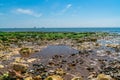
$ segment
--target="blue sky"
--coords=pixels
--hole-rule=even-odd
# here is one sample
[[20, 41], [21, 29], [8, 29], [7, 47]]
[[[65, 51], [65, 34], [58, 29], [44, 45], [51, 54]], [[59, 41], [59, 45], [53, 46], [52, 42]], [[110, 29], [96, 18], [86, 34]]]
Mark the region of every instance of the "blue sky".
[[18, 28], [20, 27], [25, 28], [37, 26], [35, 27], [119, 27], [120, 25], [120, 0], [0, 0], [0, 27], [2, 28], [6, 28], [6, 27], [10, 28], [14, 27]]

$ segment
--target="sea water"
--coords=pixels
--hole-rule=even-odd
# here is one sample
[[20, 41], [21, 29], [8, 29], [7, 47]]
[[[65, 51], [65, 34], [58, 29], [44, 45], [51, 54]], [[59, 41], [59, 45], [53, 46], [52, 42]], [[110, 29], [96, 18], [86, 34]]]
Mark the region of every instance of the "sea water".
[[3, 32], [25, 32], [29, 31], [36, 32], [109, 32], [116, 33], [120, 34], [120, 27], [118, 28], [0, 28], [0, 31]]

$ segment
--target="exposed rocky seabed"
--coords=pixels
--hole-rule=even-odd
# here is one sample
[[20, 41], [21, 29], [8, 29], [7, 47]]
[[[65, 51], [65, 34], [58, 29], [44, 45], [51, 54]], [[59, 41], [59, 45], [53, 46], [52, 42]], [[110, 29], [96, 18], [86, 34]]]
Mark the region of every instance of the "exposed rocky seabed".
[[31, 42], [23, 42], [22, 48], [23, 46], [24, 48], [23, 49], [11, 43], [11, 47], [7, 50], [0, 50], [0, 80], [48, 80], [120, 80], [120, 37], [119, 35], [113, 36], [107, 36], [98, 38], [96, 41], [85, 41], [81, 42], [69, 39], [61, 39], [46, 41], [41, 41], [41, 43], [40, 44]]

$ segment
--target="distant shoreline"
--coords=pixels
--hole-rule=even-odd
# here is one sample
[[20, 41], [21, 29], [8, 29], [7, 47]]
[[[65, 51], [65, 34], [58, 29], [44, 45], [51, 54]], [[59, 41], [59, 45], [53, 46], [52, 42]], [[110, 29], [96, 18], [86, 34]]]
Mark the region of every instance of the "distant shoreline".
[[[28, 29], [31, 28], [120, 28], [120, 27], [28, 27]], [[20, 29], [25, 28], [27, 27], [9, 27], [11, 28], [4, 27], [0, 27], [0, 29], [13, 29], [14, 28], [19, 29], [22, 28]]]
[[120, 27], [116, 28], [118, 27], [113, 28], [111, 27], [107, 28], [109, 27], [103, 27], [105, 28], [100, 27], [94, 28], [96, 27], [92, 28], [91, 27], [81, 28], [44, 28], [46, 27], [42, 28], [36, 28], [38, 27], [34, 28], [0, 28], [0, 32], [102, 32], [115, 33], [120, 33]]

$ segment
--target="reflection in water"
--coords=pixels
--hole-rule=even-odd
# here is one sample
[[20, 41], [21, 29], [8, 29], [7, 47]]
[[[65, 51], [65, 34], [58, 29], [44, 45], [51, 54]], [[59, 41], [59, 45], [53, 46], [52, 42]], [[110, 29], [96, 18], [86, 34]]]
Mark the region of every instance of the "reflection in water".
[[74, 53], [78, 53], [79, 51], [72, 48], [68, 46], [62, 45], [52, 45], [48, 46], [47, 48], [45, 48], [39, 52], [33, 55], [32, 54], [32, 58], [34, 56], [38, 57], [36, 56], [49, 57], [50, 57], [54, 55], [66, 55]]

